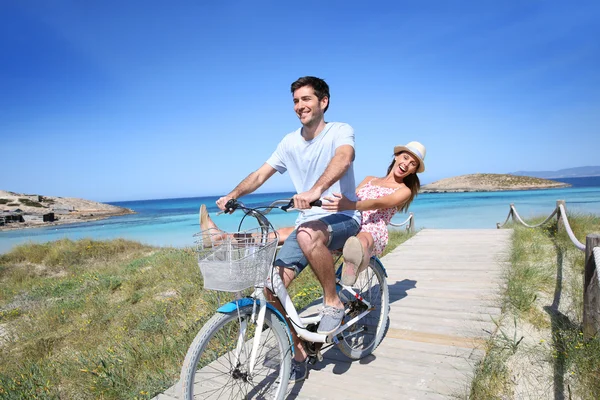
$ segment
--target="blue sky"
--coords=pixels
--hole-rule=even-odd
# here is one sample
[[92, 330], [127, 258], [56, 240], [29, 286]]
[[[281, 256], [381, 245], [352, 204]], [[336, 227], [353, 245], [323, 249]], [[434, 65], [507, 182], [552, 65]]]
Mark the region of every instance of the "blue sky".
[[[356, 136], [356, 181], [367, 175], [384, 175], [395, 145], [417, 140], [427, 145], [426, 172], [420, 177], [425, 184], [449, 176], [480, 172], [505, 173], [520, 170], [550, 170], [600, 164], [600, 11], [600, 2], [524, 1], [306, 1], [300, 2], [272, 1], [16, 1], [0, 0], [0, 137], [2, 141], [0, 190], [109, 201], [225, 194], [269, 157], [281, 137], [299, 127], [288, 86], [301, 75], [324, 77], [331, 87], [331, 104], [325, 119], [346, 122], [354, 127]], [[293, 190], [287, 175], [275, 176], [259, 190], [264, 192]]]

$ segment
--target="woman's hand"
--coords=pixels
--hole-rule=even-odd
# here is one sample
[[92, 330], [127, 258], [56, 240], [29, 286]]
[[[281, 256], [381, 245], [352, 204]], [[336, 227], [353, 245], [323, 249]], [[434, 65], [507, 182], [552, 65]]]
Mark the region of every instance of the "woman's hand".
[[356, 210], [356, 202], [350, 200], [344, 196], [340, 193], [333, 193], [332, 196], [328, 196], [323, 198], [323, 202], [322, 207], [324, 210], [336, 212], [340, 211], [349, 210]]

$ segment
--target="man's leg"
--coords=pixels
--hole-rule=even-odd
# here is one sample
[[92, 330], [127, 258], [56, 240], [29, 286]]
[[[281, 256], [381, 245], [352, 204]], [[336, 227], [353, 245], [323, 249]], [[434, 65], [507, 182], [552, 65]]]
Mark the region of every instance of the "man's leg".
[[[280, 276], [286, 288], [290, 285], [294, 278], [307, 266], [308, 262], [297, 242], [297, 231], [293, 230], [287, 237], [282, 247], [277, 254], [274, 265], [278, 270]], [[297, 361], [303, 361], [308, 357], [301, 340], [292, 327], [291, 331], [295, 349], [295, 354], [294, 359]], [[289, 324], [292, 324], [287, 317], [287, 314], [283, 308], [280, 301], [274, 295], [270, 290], [265, 290], [267, 300], [273, 304], [284, 316]]]
[[339, 308], [344, 308], [336, 291], [335, 280], [334, 261], [330, 251], [327, 246], [329, 239], [329, 233], [327, 230], [327, 225], [321, 221], [311, 221], [301, 225], [298, 229], [298, 242], [311, 267], [322, 286], [324, 293], [324, 305]]
[[[298, 336], [295, 329], [290, 329], [292, 336], [295, 351], [294, 360], [301, 362], [303, 361], [308, 357], [302, 341]], [[289, 325], [293, 324], [288, 318], [286, 312], [278, 298], [269, 290], [265, 288], [265, 295], [267, 299], [286, 319]], [[281, 267], [276, 267], [283, 282], [287, 289], [296, 275], [294, 269]]]
[[344, 315], [344, 309], [336, 290], [335, 281], [334, 261], [330, 251], [341, 248], [348, 238], [358, 233], [360, 227], [358, 223], [350, 217], [340, 214], [332, 214], [315, 221], [311, 221], [301, 225], [298, 229], [297, 239], [300, 247], [323, 288], [324, 294], [324, 307], [322, 311], [322, 317], [317, 333], [328, 334], [336, 330], [340, 325]]

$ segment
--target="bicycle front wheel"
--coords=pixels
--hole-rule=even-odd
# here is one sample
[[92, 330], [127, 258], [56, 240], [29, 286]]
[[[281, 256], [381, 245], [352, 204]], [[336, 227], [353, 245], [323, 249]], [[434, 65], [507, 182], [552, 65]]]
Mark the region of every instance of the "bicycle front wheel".
[[286, 394], [291, 362], [291, 344], [285, 326], [275, 314], [267, 309], [255, 363], [251, 371], [250, 357], [257, 326], [251, 320], [252, 306], [246, 306], [227, 314], [218, 313], [207, 322], [195, 338], [187, 353], [181, 373], [181, 383], [184, 399], [283, 399]]
[[[389, 294], [384, 271], [376, 260], [372, 257], [368, 266], [359, 274], [355, 283], [352, 287], [354, 291], [364, 298], [372, 307], [371, 311], [360, 320], [342, 333], [343, 339], [338, 342], [338, 348], [348, 357], [355, 360], [360, 359], [372, 353], [382, 340], [389, 324]], [[354, 298], [344, 304], [349, 311], [350, 318], [358, 315], [365, 310], [364, 304]]]

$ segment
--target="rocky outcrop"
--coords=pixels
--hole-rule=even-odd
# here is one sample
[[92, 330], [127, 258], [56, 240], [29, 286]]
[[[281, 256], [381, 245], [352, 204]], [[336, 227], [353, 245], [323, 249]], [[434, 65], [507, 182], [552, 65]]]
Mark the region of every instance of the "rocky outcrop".
[[421, 193], [442, 192], [466, 192], [489, 191], [528, 190], [537, 189], [558, 188], [569, 187], [570, 185], [565, 183], [539, 178], [524, 176], [518, 176], [506, 174], [471, 174], [443, 179], [421, 187]]
[[102, 219], [114, 216], [135, 213], [132, 210], [108, 204], [77, 198], [58, 197], [38, 195], [23, 194], [0, 190], [0, 230], [25, 228], [30, 227], [37, 227]]

